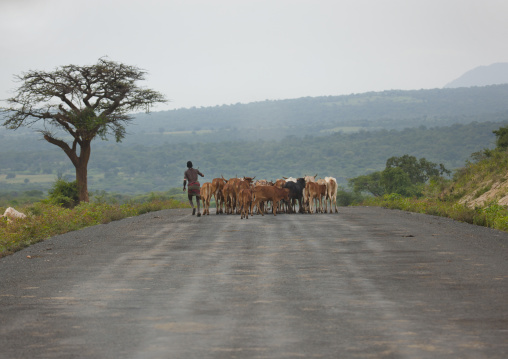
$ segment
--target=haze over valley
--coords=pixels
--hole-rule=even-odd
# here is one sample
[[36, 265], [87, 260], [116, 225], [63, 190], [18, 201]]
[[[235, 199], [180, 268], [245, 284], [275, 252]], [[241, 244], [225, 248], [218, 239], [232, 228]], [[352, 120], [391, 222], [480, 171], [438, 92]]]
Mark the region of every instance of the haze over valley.
[[[426, 90], [373, 92], [343, 96], [312, 97], [200, 108], [193, 108], [137, 114], [127, 129], [128, 134], [121, 143], [97, 140], [93, 142], [92, 156], [89, 165], [89, 191], [103, 191], [132, 194], [167, 190], [181, 185], [181, 177], [187, 160], [192, 160], [206, 176], [204, 180], [209, 182], [213, 177], [254, 176], [267, 179], [312, 174], [336, 177], [341, 185], [346, 186], [347, 179], [382, 169], [389, 157], [407, 154], [445, 165], [449, 169], [460, 168], [473, 152], [494, 146], [495, 137], [492, 132], [508, 122], [508, 84], [491, 86]], [[72, 180], [75, 170], [62, 151], [43, 141], [33, 128], [23, 128], [13, 131], [0, 128], [0, 191], [36, 189], [46, 191], [58, 175]]]

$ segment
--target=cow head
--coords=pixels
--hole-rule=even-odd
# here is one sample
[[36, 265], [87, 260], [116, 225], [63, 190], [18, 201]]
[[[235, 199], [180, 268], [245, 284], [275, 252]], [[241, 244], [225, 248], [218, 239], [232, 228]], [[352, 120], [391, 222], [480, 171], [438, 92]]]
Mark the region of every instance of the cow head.
[[305, 175], [307, 176], [304, 176], [306, 182], [315, 182], [315, 180], [317, 176], [317, 174], [313, 176]]
[[255, 176], [253, 177], [242, 177], [244, 178], [242, 179], [250, 184], [252, 183], [255, 178]]

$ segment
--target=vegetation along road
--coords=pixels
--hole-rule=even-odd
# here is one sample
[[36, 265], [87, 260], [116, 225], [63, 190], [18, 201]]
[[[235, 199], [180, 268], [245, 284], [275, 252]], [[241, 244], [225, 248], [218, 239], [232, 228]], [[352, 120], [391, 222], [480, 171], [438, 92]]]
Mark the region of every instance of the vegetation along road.
[[188, 208], [155, 212], [54, 237], [0, 260], [0, 358], [388, 358], [508, 358], [508, 233], [456, 222], [447, 219], [378, 208], [349, 207], [340, 209], [340, 214], [255, 216], [240, 220], [239, 216], [213, 215], [196, 218]]

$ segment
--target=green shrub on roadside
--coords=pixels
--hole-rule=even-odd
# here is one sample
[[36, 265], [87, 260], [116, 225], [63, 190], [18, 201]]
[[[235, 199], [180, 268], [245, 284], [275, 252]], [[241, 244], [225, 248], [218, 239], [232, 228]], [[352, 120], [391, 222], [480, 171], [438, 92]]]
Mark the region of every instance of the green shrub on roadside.
[[60, 177], [55, 182], [52, 187], [48, 192], [48, 202], [52, 204], [59, 205], [65, 208], [72, 208], [79, 203], [79, 196], [78, 189], [76, 181], [69, 182]]
[[508, 230], [508, 210], [506, 206], [499, 205], [495, 202], [493, 202], [484, 207], [477, 211], [485, 216], [485, 226], [502, 230]]
[[[8, 221], [0, 219], [0, 257], [11, 253], [56, 235], [100, 224], [104, 224], [124, 218], [164, 209], [189, 207], [189, 205], [176, 200], [157, 200], [136, 204], [125, 204], [121, 205], [96, 202], [87, 203], [83, 202], [71, 208], [67, 208], [47, 202], [38, 202], [25, 207], [18, 209], [27, 215], [26, 219]], [[2, 213], [6, 208], [0, 208]]]
[[339, 187], [336, 198], [338, 207], [339, 206], [343, 206], [345, 207], [360, 203], [361, 203], [364, 197], [359, 193], [356, 193], [352, 191], [346, 191], [343, 187]]

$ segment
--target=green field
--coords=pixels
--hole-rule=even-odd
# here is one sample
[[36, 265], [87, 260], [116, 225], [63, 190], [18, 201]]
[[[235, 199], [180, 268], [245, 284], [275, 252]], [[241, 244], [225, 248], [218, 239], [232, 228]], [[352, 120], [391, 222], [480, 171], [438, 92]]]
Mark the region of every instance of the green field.
[[55, 181], [55, 174], [41, 174], [37, 175], [19, 174], [15, 174], [17, 175], [13, 178], [6, 179], [7, 175], [0, 175], [0, 184], [22, 184], [26, 182], [27, 179], [29, 183], [51, 183]]

